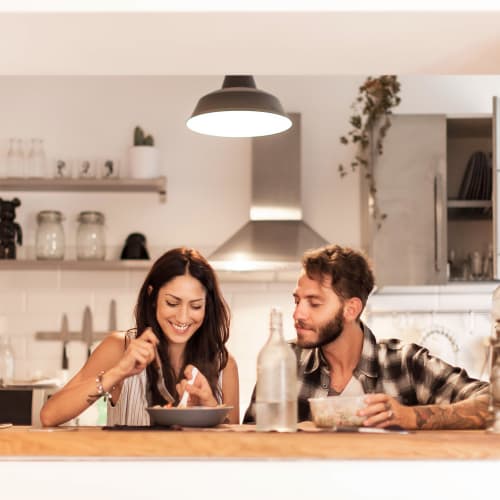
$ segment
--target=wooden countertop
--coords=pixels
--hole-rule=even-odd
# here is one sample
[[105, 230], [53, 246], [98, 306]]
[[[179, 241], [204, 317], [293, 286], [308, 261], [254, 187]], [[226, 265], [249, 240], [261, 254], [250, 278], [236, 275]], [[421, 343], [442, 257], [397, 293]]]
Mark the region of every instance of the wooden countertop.
[[239, 432], [228, 426], [226, 430], [136, 430], [132, 431], [104, 430], [97, 428], [75, 428], [71, 430], [44, 430], [25, 427], [13, 427], [0, 430], [0, 460], [12, 457], [116, 457], [173, 458], [233, 458], [337, 459], [467, 459], [471, 460], [500, 459], [500, 436], [481, 431], [419, 431], [404, 435], [398, 434], [387, 434], [300, 432], [287, 434], [273, 433]]

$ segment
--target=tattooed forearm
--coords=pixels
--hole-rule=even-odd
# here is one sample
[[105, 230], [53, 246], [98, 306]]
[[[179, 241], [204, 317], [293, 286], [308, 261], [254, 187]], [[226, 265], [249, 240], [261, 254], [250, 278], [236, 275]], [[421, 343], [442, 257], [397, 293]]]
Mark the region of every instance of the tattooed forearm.
[[416, 429], [473, 429], [484, 428], [487, 426], [491, 416], [488, 406], [489, 401], [487, 396], [481, 396], [456, 403], [443, 405], [416, 406], [411, 408], [415, 415]]

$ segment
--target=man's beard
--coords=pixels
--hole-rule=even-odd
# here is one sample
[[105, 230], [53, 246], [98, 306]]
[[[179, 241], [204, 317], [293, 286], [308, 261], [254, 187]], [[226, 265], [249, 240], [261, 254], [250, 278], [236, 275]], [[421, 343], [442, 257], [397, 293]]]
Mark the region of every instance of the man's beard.
[[[335, 316], [327, 323], [318, 329], [318, 337], [315, 342], [311, 341], [308, 342], [297, 338], [297, 345], [304, 348], [314, 348], [321, 347], [334, 341], [339, 337], [343, 330], [344, 325], [343, 314], [343, 308], [339, 308]], [[305, 326], [305, 324], [297, 320], [297, 327]]]

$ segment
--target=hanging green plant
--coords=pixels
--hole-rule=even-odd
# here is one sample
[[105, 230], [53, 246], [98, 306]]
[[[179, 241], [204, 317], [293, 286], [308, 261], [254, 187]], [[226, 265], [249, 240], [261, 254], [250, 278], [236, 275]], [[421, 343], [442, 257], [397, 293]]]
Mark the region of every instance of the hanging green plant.
[[[383, 75], [375, 78], [370, 77], [360, 86], [358, 96], [351, 106], [353, 113], [349, 120], [351, 127], [346, 136], [340, 136], [340, 142], [345, 145], [353, 144], [358, 146], [357, 152], [350, 164], [350, 169], [354, 172], [359, 167], [364, 167], [371, 197], [371, 213], [377, 224], [377, 228], [381, 227], [382, 222], [388, 215], [380, 211], [377, 201], [377, 192], [373, 170], [373, 162], [376, 155], [383, 155], [383, 142], [391, 125], [390, 115], [393, 109], [400, 104], [401, 100], [399, 96], [401, 86], [396, 75]], [[339, 164], [338, 169], [342, 179], [349, 172], [343, 164]]]

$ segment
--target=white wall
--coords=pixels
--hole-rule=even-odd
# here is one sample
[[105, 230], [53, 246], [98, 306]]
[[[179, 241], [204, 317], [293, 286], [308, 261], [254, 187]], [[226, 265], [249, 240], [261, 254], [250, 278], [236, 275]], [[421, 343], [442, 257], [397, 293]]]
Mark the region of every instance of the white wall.
[[[162, 156], [164, 173], [168, 178], [168, 202], [162, 205], [155, 194], [0, 192], [0, 197], [9, 199], [16, 195], [23, 201], [17, 213], [28, 247], [34, 244], [36, 213], [43, 209], [59, 209], [66, 215], [65, 227], [68, 246], [74, 245], [77, 213], [86, 209], [102, 210], [106, 215], [109, 256], [114, 258], [131, 231], [143, 231], [154, 256], [176, 245], [191, 245], [208, 254], [247, 220], [250, 200], [250, 142], [244, 139], [224, 139], [195, 135], [184, 126], [199, 96], [221, 86], [221, 79], [214, 77], [0, 77], [0, 157], [5, 158], [9, 137], [44, 137], [48, 156], [118, 156], [125, 160], [134, 125], [139, 124], [154, 135]], [[331, 241], [359, 247], [359, 198], [357, 176], [352, 174], [340, 181], [337, 171], [338, 163], [349, 159], [352, 150], [340, 145], [338, 138], [347, 131], [351, 104], [364, 77], [261, 76], [256, 78], [258, 86], [278, 95], [287, 110], [302, 113], [302, 183], [304, 218], [317, 231]], [[2, 271], [0, 275], [0, 314], [7, 318], [7, 329], [13, 338], [18, 359], [17, 376], [28, 377], [40, 370], [50, 376], [57, 371], [61, 347], [55, 342], [33, 342], [34, 331], [59, 329], [61, 314], [67, 311], [72, 329], [80, 328], [83, 309], [89, 304], [95, 312], [95, 329], [106, 329], [109, 300], [117, 299], [120, 329], [129, 327], [135, 297], [145, 273], [136, 271], [102, 273], [31, 271]], [[271, 305], [282, 305], [287, 319], [285, 327], [288, 338], [294, 334], [291, 321], [293, 280], [279, 283], [264, 279], [259, 282], [224, 282], [224, 290], [232, 308], [233, 323], [230, 347], [240, 365], [242, 396], [242, 407], [246, 405], [255, 376], [255, 357], [267, 334], [267, 315]], [[409, 77], [401, 77], [403, 87], [400, 113], [490, 113], [491, 96], [500, 88], [500, 77]], [[84, 360], [83, 347], [73, 342], [70, 353], [73, 372]], [[489, 307], [489, 291], [480, 296], [482, 307]], [[483, 324], [480, 336], [489, 333]], [[391, 296], [393, 308], [399, 296]], [[431, 297], [439, 295], [433, 289]]]
[[[221, 85], [221, 79], [214, 77], [2, 77], [0, 81], [2, 118], [0, 125], [0, 157], [6, 157], [9, 137], [43, 137], [48, 157], [102, 157], [109, 154], [122, 158], [125, 172], [126, 151], [131, 144], [133, 127], [138, 123], [154, 135], [162, 154], [163, 172], [168, 178], [168, 202], [163, 206], [154, 195], [146, 194], [18, 193], [24, 203], [17, 213], [25, 233], [26, 245], [34, 245], [35, 215], [40, 209], [61, 209], [67, 217], [66, 228], [68, 245], [73, 245], [75, 234], [75, 217], [80, 210], [91, 208], [102, 210], [106, 214], [108, 241], [111, 246], [120, 246], [129, 232], [138, 229], [145, 233], [151, 246], [163, 248], [180, 244], [189, 244], [209, 252], [248, 219], [250, 195], [250, 142], [245, 139], [229, 139], [201, 136], [188, 130], [184, 124], [199, 97]], [[340, 144], [338, 138], [348, 130], [349, 107], [363, 78], [351, 77], [257, 76], [258, 86], [278, 95], [287, 110], [302, 113], [302, 184], [304, 219], [328, 240], [359, 246], [359, 199], [356, 174], [340, 180], [337, 171], [338, 164], [349, 160], [353, 150]], [[444, 76], [440, 77], [402, 76], [402, 102], [397, 113], [432, 113], [469, 114], [491, 113], [491, 98], [500, 87], [500, 77]], [[127, 217], [122, 216], [124, 203], [127, 207]]]

